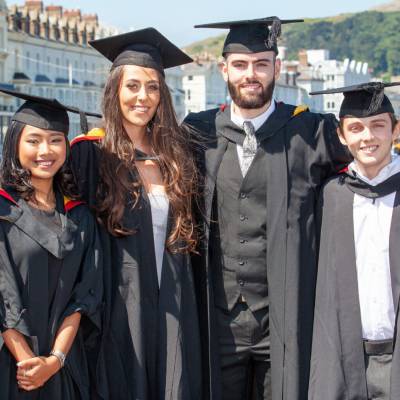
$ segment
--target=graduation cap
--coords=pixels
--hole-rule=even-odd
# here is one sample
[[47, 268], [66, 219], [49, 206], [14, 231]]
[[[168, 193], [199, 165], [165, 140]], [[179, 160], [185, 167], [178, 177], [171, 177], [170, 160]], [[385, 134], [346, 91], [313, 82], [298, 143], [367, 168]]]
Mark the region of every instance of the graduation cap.
[[352, 116], [360, 118], [363, 118], [384, 113], [394, 113], [393, 107], [389, 99], [384, 93], [384, 89], [388, 87], [400, 85], [400, 82], [387, 83], [379, 82], [370, 82], [361, 84], [345, 87], [320, 91], [310, 92], [310, 95], [327, 94], [343, 93], [344, 97], [339, 113], [339, 117]]
[[278, 54], [277, 40], [281, 33], [281, 25], [284, 24], [303, 22], [304, 19], [280, 20], [277, 16], [263, 18], [250, 20], [230, 21], [218, 23], [195, 25], [195, 28], [205, 28], [228, 29], [230, 30], [225, 40], [222, 54], [231, 53], [253, 53], [267, 51], [271, 50]]
[[101, 118], [101, 114], [89, 112], [85, 112], [75, 107], [64, 105], [55, 99], [51, 99], [19, 92], [17, 91], [0, 88], [0, 91], [6, 94], [25, 100], [25, 103], [20, 106], [13, 116], [11, 120], [16, 121], [42, 129], [58, 131], [68, 135], [69, 127], [69, 118], [67, 112], [70, 112], [80, 114], [80, 120], [82, 132], [86, 133], [88, 131], [87, 116], [91, 116]]
[[88, 43], [94, 48], [113, 63], [110, 70], [122, 65], [134, 65], [156, 69], [164, 75], [164, 69], [192, 62], [193, 60], [154, 28], [151, 27], [109, 37], [91, 41]]

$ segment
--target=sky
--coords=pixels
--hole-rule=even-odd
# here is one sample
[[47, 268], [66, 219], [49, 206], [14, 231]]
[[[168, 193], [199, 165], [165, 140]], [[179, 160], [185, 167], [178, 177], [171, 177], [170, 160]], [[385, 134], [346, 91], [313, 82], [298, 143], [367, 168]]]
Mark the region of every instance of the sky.
[[[132, 0], [44, 0], [45, 5], [55, 4], [61, 5], [65, 8], [79, 8], [85, 13], [98, 13], [100, 23], [119, 28], [124, 31], [138, 29], [153, 26], [179, 46], [182, 47], [204, 38], [219, 35], [222, 31], [207, 29], [193, 29], [195, 24], [267, 17], [276, 15], [282, 19], [299, 18], [311, 18], [331, 16], [344, 13], [363, 11], [375, 6], [389, 2], [389, 0], [337, 0], [333, 1], [313, 0], [277, 0], [273, 1], [259, 0], [147, 0], [142, 1]], [[23, 4], [25, 0], [7, 0], [7, 4]]]

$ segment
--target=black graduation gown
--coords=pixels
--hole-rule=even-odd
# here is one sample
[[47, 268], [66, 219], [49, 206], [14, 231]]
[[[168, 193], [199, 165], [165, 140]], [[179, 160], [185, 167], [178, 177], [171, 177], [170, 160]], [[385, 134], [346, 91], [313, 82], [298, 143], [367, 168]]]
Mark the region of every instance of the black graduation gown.
[[[65, 205], [61, 194], [57, 193], [57, 209], [60, 214], [61, 232], [57, 233], [44, 222], [35, 217], [26, 202], [14, 193], [1, 191], [0, 202], [0, 330], [15, 329], [24, 335], [34, 353], [39, 356], [47, 356], [51, 351], [57, 331], [65, 318], [75, 312], [79, 312], [83, 315], [80, 327], [66, 360], [65, 366], [41, 388], [31, 392], [19, 391], [16, 380], [16, 362], [0, 337], [0, 399], [8, 400], [17, 399], [55, 399], [66, 400], [89, 399], [89, 382], [86, 352], [87, 341], [100, 330], [100, 310], [102, 298], [102, 258], [96, 224], [90, 212], [83, 203], [69, 202]], [[59, 271], [54, 274], [56, 267]]]
[[[375, 192], [377, 187], [372, 188], [365, 184], [359, 184], [353, 189], [344, 182], [344, 177], [348, 181], [348, 177], [343, 175], [328, 182], [323, 190], [320, 204], [322, 220], [316, 296], [314, 329], [309, 392], [309, 400], [363, 400], [367, 399], [367, 389], [358, 288], [354, 239], [353, 208], [354, 191], [361, 194], [360, 187], [369, 188], [368, 192]], [[397, 327], [400, 290], [400, 248], [398, 244], [400, 236], [400, 191], [397, 191], [393, 210], [389, 244], [390, 266], [394, 304], [396, 315], [395, 342], [391, 374], [391, 400], [400, 399], [400, 349], [397, 345], [400, 333]], [[395, 191], [392, 188], [400, 188], [400, 174], [398, 174], [396, 183], [391, 185], [391, 190], [385, 194]]]
[[[277, 103], [275, 111], [256, 133], [267, 156], [267, 167], [265, 171], [267, 186], [267, 251], [266, 262], [268, 277], [271, 347], [272, 392], [274, 400], [307, 399], [316, 273], [316, 237], [315, 206], [319, 188], [323, 181], [349, 162], [349, 157], [339, 142], [336, 132], [336, 121], [332, 115], [321, 116], [283, 103]], [[203, 340], [208, 343], [208, 352], [204, 352], [203, 364], [208, 368], [206, 377], [210, 389], [209, 398], [218, 399], [220, 395], [218, 353], [213, 300], [209, 256], [210, 221], [213, 205], [216, 177], [229, 138], [239, 142], [243, 140], [243, 131], [230, 121], [230, 107], [223, 110], [211, 110], [186, 116], [185, 123], [200, 143], [198, 157], [199, 167], [205, 176], [203, 213], [204, 219], [204, 241], [200, 250], [201, 256], [193, 259], [196, 280], [200, 285], [198, 292]]]
[[[160, 290], [158, 286], [155, 257], [150, 203], [143, 190], [138, 204], [132, 209], [132, 200], [127, 199], [123, 220], [124, 227], [137, 231], [133, 235], [117, 238], [107, 234], [104, 238], [110, 242], [111, 294], [107, 308], [108, 312], [101, 352], [102, 363], [100, 367], [102, 379], [100, 391], [103, 398], [115, 400], [193, 400], [202, 399], [200, 343], [196, 301], [190, 259], [188, 255], [164, 252], [163, 266]], [[90, 132], [88, 137], [79, 138], [72, 146], [72, 158], [74, 170], [87, 201], [93, 206], [96, 202], [96, 189], [100, 179], [98, 166], [101, 161], [101, 150]], [[132, 170], [133, 177], [137, 171]]]

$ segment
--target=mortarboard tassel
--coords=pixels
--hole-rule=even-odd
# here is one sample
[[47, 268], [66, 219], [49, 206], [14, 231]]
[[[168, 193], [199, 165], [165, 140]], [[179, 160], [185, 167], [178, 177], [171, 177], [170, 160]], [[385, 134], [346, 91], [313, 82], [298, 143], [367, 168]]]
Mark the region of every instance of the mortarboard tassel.
[[84, 135], [85, 134], [89, 131], [87, 118], [85, 113], [83, 111], [79, 111], [80, 119], [80, 123], [81, 131]]
[[371, 82], [365, 89], [367, 92], [372, 93], [372, 97], [371, 102], [368, 109], [368, 115], [372, 114], [378, 110], [382, 104], [384, 97], [384, 90], [385, 86], [384, 83], [380, 82]]
[[281, 22], [279, 18], [275, 17], [274, 21], [273, 21], [271, 26], [269, 29], [269, 34], [268, 38], [267, 43], [268, 48], [273, 48], [276, 43], [278, 38], [281, 34]]

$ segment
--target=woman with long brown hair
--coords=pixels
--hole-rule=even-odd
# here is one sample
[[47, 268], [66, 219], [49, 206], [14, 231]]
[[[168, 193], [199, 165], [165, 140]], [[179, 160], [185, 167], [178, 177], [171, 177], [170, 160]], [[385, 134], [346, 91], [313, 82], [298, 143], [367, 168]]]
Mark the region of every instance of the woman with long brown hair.
[[201, 399], [201, 361], [197, 309], [189, 254], [194, 250], [197, 240], [192, 207], [197, 185], [197, 174], [187, 136], [177, 123], [169, 91], [164, 78], [164, 69], [193, 61], [152, 27], [142, 30], [94, 41], [90, 44], [113, 63], [105, 88], [103, 102], [104, 130], [98, 129], [76, 139], [72, 145], [72, 159], [81, 190], [108, 234], [110, 249], [110, 289], [105, 318], [105, 330], [100, 353], [98, 370], [102, 377], [98, 390], [101, 397], [109, 399], [172, 400]]

